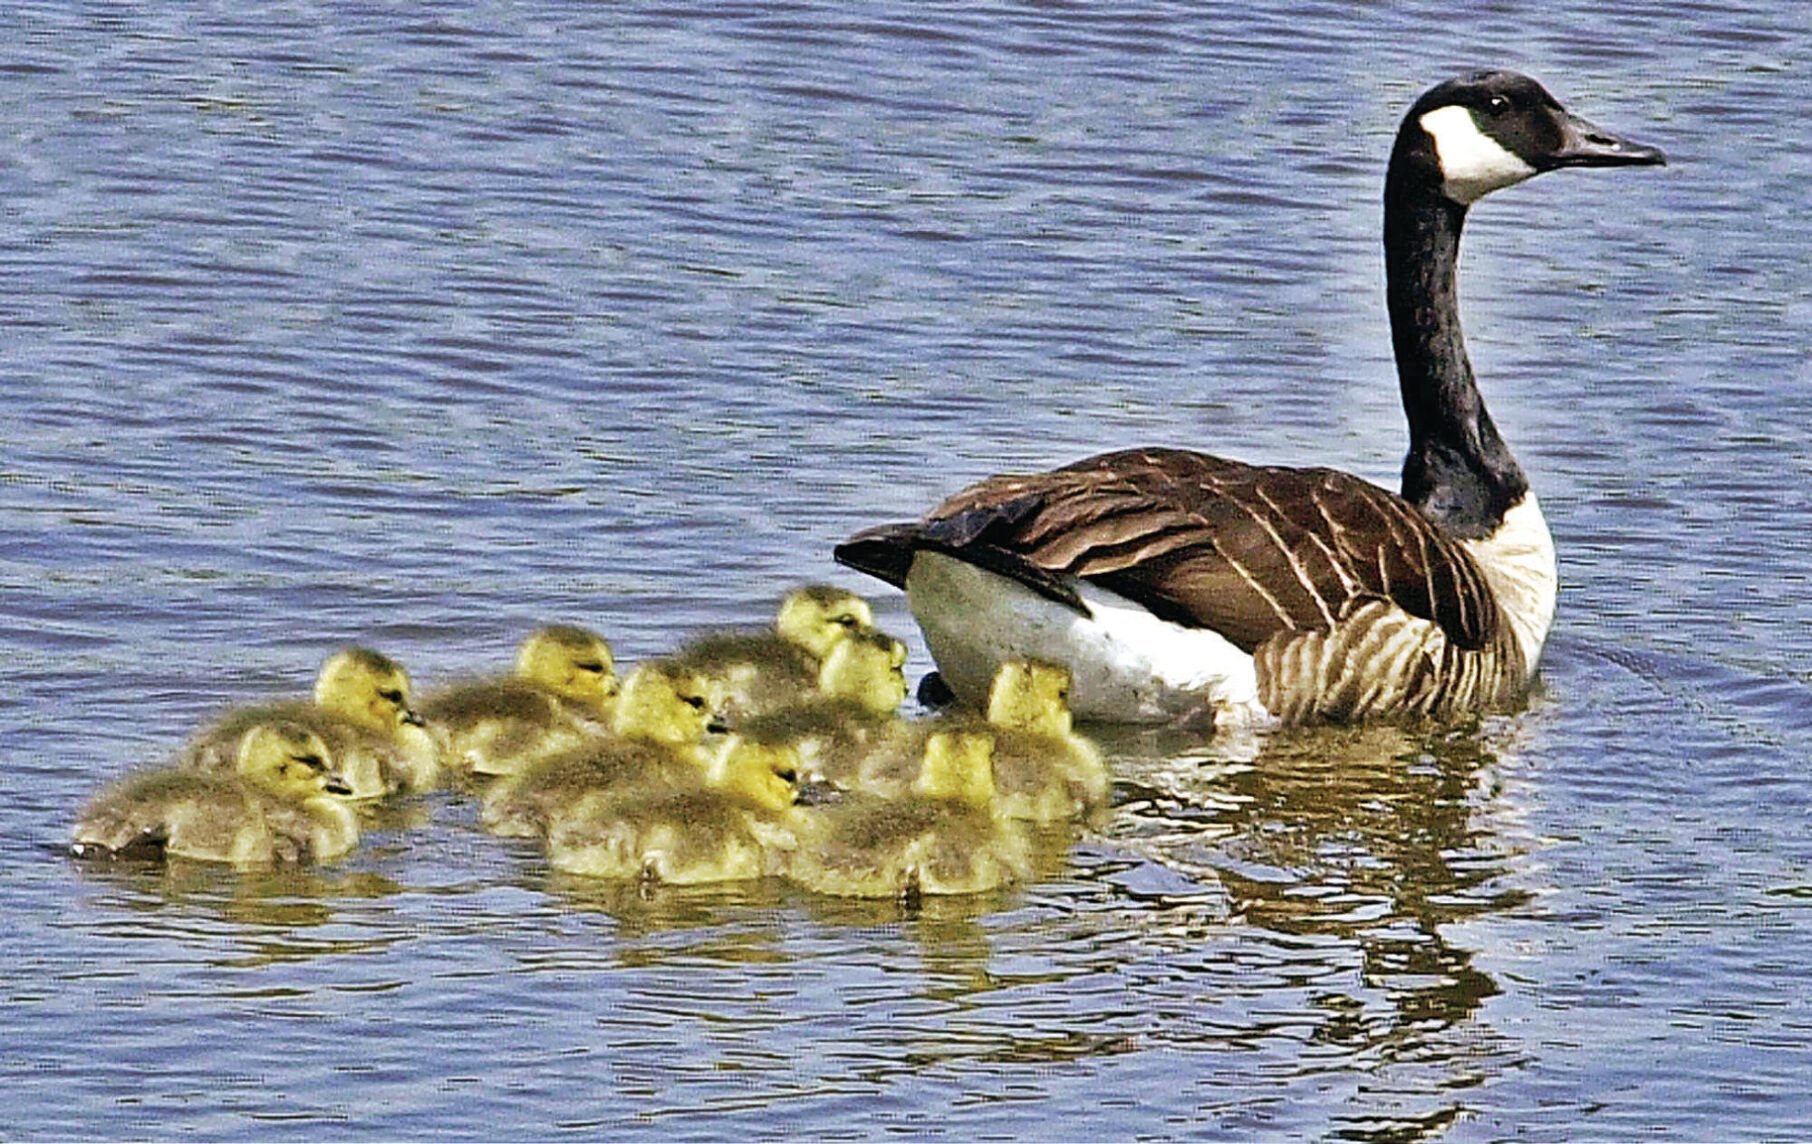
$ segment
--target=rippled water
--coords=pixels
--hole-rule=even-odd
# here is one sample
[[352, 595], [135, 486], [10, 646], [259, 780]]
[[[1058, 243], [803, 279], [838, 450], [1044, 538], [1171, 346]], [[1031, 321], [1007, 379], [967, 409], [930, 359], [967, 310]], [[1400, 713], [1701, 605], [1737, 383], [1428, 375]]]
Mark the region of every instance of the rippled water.
[[[0, 732], [10, 795], [0, 813], [6, 1136], [738, 1136], [1797, 1137], [1810, 1133], [1812, 903], [1812, 594], [1803, 539], [1812, 523], [1809, 33], [1792, 5], [1567, 2], [1358, 6], [1299, 0], [1272, 13], [1184, 5], [662, 4], [12, 5], [0, 69], [0, 364], [6, 420], [0, 464]], [[712, 624], [756, 622], [789, 584], [822, 578], [869, 590], [827, 557], [846, 532], [916, 512], [973, 477], [1135, 443], [1194, 444], [1240, 458], [1336, 464], [1392, 485], [1404, 438], [1385, 338], [1377, 241], [1380, 168], [1402, 106], [1432, 80], [1486, 62], [1533, 71], [1583, 115], [1669, 150], [1667, 170], [1553, 175], [1476, 210], [1462, 273], [1474, 363], [1557, 533], [1565, 594], [1540, 693], [1523, 714], [1447, 731], [1335, 730], [1232, 743], [1114, 733], [1117, 811], [1038, 886], [985, 901], [833, 906], [779, 886], [643, 897], [551, 876], [533, 848], [488, 837], [454, 795], [405, 806], [342, 865], [262, 875], [79, 869], [58, 852], [76, 807], [100, 782], [164, 753], [221, 704], [305, 686], [323, 653], [353, 639], [392, 651], [424, 682], [502, 665], [528, 625], [555, 618], [595, 624], [633, 661]], [[930, 666], [896, 594], [877, 593], [884, 620]]]

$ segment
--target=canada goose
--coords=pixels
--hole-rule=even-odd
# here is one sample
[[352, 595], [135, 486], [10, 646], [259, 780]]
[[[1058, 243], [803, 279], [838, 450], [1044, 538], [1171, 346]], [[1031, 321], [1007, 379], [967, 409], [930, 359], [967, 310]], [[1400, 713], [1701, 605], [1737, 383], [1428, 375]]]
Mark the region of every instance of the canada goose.
[[337, 651], [325, 660], [317, 677], [312, 701], [288, 700], [233, 709], [197, 734], [182, 752], [183, 764], [207, 770], [231, 770], [241, 736], [253, 725], [275, 721], [297, 722], [327, 742], [355, 799], [373, 799], [400, 791], [430, 789], [441, 783], [440, 749], [413, 708], [413, 689], [408, 674], [396, 661], [369, 648], [353, 647]]
[[637, 665], [626, 677], [610, 711], [609, 732], [574, 748], [538, 756], [516, 773], [502, 777], [481, 799], [481, 821], [492, 832], [507, 836], [543, 836], [553, 813], [596, 791], [616, 798], [654, 788], [662, 791], [699, 786], [708, 760], [701, 742], [713, 721], [704, 684], [696, 675], [668, 660]]
[[764, 632], [711, 634], [692, 640], [672, 656], [675, 662], [708, 681], [714, 708], [732, 722], [801, 701], [814, 692], [820, 663], [835, 645], [850, 634], [873, 630], [872, 610], [865, 600], [843, 589], [825, 585], [809, 585], [791, 590], [781, 601], [772, 630]]
[[79, 857], [182, 858], [242, 865], [329, 859], [352, 850], [359, 836], [357, 817], [340, 797], [351, 792], [333, 771], [329, 749], [318, 735], [295, 723], [254, 723], [239, 736], [231, 775], [174, 767], [144, 772], [102, 791], [82, 810], [73, 832], [72, 852]]
[[800, 808], [797, 842], [787, 866], [788, 877], [808, 889], [830, 895], [870, 898], [913, 897], [923, 894], [965, 894], [997, 889], [1028, 877], [1033, 867], [1029, 839], [1018, 825], [995, 814], [992, 769], [993, 737], [987, 733], [943, 730], [927, 737], [920, 772], [909, 793], [897, 799], [858, 794], [827, 806]]
[[513, 676], [473, 680], [445, 687], [425, 697], [419, 710], [448, 763], [480, 776], [513, 773], [530, 757], [579, 745], [602, 730], [608, 707], [618, 689], [611, 649], [602, 637], [582, 627], [556, 625], [539, 628], [521, 642]]
[[917, 522], [871, 527], [836, 548], [837, 560], [903, 588], [945, 682], [959, 697], [978, 705], [1001, 661], [1023, 659], [1061, 663], [1073, 672], [1073, 709], [1084, 719], [1160, 723], [1203, 711], [1228, 725], [1351, 719], [1396, 713], [1441, 716], [1510, 706], [1527, 691], [1552, 619], [1558, 579], [1550, 536], [1528, 482], [1485, 411], [1464, 349], [1454, 287], [1458, 244], [1468, 207], [1485, 194], [1558, 167], [1662, 164], [1662, 152], [1611, 135], [1566, 112], [1538, 83], [1519, 74], [1491, 70], [1440, 83], [1414, 102], [1397, 133], [1383, 190], [1387, 308], [1410, 439], [1400, 496], [1338, 471], [1255, 466], [1173, 448], [1146, 448], [1105, 454], [1036, 476], [993, 476], [949, 498]]
[[595, 791], [552, 813], [547, 828], [547, 851], [551, 867], [562, 872], [602, 878], [638, 878], [676, 884], [748, 880], [776, 873], [793, 842], [789, 820], [797, 795], [797, 754], [788, 746], [757, 743], [732, 734], [716, 750], [702, 784], [698, 788], [613, 798]]
[[903, 670], [907, 648], [897, 640], [875, 630], [850, 636], [834, 645], [820, 666], [816, 695], [797, 704], [743, 721], [737, 729], [749, 738], [766, 743], [784, 744], [797, 751], [804, 771], [815, 780], [843, 782], [853, 777], [855, 765], [865, 753], [878, 748], [880, 739], [898, 738], [905, 725], [896, 716], [907, 689]]

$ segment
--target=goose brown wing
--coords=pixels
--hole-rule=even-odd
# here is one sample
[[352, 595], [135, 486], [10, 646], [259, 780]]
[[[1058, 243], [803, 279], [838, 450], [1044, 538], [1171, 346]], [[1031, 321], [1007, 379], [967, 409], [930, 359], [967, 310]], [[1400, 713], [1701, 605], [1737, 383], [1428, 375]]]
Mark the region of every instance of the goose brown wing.
[[1066, 577], [1082, 577], [1131, 599], [1171, 622], [1215, 630], [1248, 652], [1280, 631], [1325, 631], [1368, 600], [1388, 599], [1410, 614], [1436, 622], [1458, 647], [1480, 648], [1494, 637], [1499, 617], [1482, 575], [1470, 556], [1400, 498], [1367, 482], [1332, 470], [1259, 467], [1187, 451], [1144, 449], [1100, 455], [1048, 473], [991, 477], [947, 499], [916, 524], [884, 526], [853, 536], [836, 554], [846, 563], [900, 584], [916, 548], [941, 549], [1080, 607]]

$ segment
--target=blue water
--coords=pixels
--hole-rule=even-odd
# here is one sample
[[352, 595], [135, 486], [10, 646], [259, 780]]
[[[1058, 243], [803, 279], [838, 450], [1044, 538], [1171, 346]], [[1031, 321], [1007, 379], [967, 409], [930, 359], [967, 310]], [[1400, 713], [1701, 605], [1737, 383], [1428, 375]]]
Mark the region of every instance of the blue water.
[[[12, 5], [0, 65], [0, 738], [10, 795], [0, 809], [0, 1068], [9, 1137], [731, 1137], [1794, 1138], [1812, 1133], [1812, 851], [1811, 322], [1812, 32], [1792, 5], [1602, 2], [1363, 6], [1296, 0], [1269, 11], [1186, 5], [764, 4]], [[759, 622], [789, 585], [825, 579], [870, 593], [922, 673], [931, 666], [897, 595], [831, 564], [829, 546], [863, 525], [911, 516], [973, 478], [1138, 443], [1187, 444], [1250, 460], [1332, 464], [1393, 485], [1405, 438], [1385, 334], [1377, 235], [1382, 162], [1401, 110], [1428, 83], [1482, 63], [1531, 71], [1580, 114], [1668, 150], [1666, 170], [1554, 174], [1475, 209], [1461, 273], [1470, 348], [1494, 415], [1537, 487], [1560, 550], [1563, 602], [1539, 691], [1526, 712], [1455, 729], [1298, 732], [1243, 743], [1104, 731], [1118, 777], [1116, 813], [1046, 882], [983, 901], [831, 905], [779, 885], [648, 896], [551, 876], [533, 848], [484, 835], [469, 801], [443, 793], [400, 808], [343, 864], [267, 874], [81, 869], [59, 853], [77, 806], [102, 782], [165, 755], [221, 705], [305, 688], [325, 653], [356, 640], [396, 655], [425, 684], [503, 665], [526, 628], [557, 619], [594, 625], [632, 662], [711, 626]]]

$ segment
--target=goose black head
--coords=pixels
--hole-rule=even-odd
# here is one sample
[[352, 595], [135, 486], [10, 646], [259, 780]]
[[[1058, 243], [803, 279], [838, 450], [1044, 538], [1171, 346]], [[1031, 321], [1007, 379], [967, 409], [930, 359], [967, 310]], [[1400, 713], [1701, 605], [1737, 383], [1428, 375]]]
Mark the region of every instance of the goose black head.
[[1446, 197], [1465, 207], [1493, 191], [1557, 168], [1664, 164], [1666, 158], [1659, 149], [1619, 137], [1568, 112], [1535, 80], [1512, 71], [1483, 71], [1445, 81], [1423, 94], [1409, 110], [1399, 131], [1393, 155], [1393, 169], [1414, 173], [1438, 186]]

